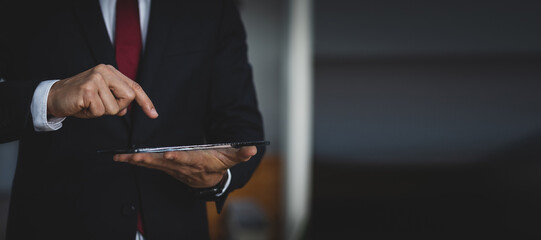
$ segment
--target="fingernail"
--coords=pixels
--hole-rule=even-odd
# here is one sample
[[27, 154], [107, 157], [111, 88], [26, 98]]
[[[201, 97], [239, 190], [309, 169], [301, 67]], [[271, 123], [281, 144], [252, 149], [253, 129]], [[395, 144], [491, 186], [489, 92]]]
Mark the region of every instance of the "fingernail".
[[156, 110], [155, 108], [151, 108], [151, 111], [152, 115], [156, 116], [160, 116], [159, 115]]

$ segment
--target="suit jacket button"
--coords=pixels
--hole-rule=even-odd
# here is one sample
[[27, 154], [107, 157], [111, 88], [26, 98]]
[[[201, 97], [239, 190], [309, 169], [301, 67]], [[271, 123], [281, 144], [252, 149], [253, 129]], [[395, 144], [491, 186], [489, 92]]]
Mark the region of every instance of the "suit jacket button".
[[122, 212], [124, 216], [131, 216], [135, 215], [136, 211], [136, 208], [134, 204], [127, 204], [123, 206]]

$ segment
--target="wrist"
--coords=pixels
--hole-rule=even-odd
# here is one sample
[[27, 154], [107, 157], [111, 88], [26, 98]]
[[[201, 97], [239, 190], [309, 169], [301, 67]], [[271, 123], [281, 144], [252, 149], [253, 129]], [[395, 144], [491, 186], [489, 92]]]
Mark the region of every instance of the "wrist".
[[222, 177], [219, 182], [214, 185], [210, 187], [206, 188], [195, 188], [198, 189], [212, 189], [214, 188], [223, 189], [223, 186], [224, 188], [226, 181], [227, 183], [228, 174], [226, 170], [222, 175]]
[[57, 117], [54, 113], [53, 101], [53, 97], [55, 93], [55, 85], [57, 85], [58, 81], [54, 83], [53, 83], [50, 88], [49, 91], [47, 98], [46, 108], [47, 110], [47, 114], [48, 118], [49, 116], [53, 117]]
[[222, 176], [221, 180], [215, 185], [211, 187], [207, 188], [192, 188], [192, 192], [194, 193], [195, 197], [203, 200], [210, 201], [214, 200], [225, 192], [225, 189], [230, 181], [230, 173], [228, 169]]

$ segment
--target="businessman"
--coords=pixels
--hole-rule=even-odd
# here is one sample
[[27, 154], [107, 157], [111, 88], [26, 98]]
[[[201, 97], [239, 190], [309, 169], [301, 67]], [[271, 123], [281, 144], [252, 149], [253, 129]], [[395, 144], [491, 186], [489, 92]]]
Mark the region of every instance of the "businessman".
[[98, 0], [68, 1], [57, 0], [16, 3], [1, 3], [0, 76], [0, 142], [19, 140], [19, 156], [13, 187], [8, 220], [7, 239], [207, 239], [208, 235], [205, 201], [214, 201], [219, 212], [229, 193], [245, 184], [261, 160], [264, 147], [202, 151], [107, 155], [96, 153], [101, 149], [148, 147], [258, 140], [263, 140], [262, 120], [258, 108], [247, 53], [244, 30], [238, 12], [231, 0], [176, 1], [172, 0]]

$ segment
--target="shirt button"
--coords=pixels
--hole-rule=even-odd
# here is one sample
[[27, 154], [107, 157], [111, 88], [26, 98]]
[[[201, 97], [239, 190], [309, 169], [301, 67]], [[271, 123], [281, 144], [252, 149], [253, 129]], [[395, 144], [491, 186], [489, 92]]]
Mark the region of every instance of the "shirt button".
[[134, 204], [127, 204], [123, 206], [122, 212], [124, 216], [131, 216], [135, 215], [136, 211], [136, 208]]

